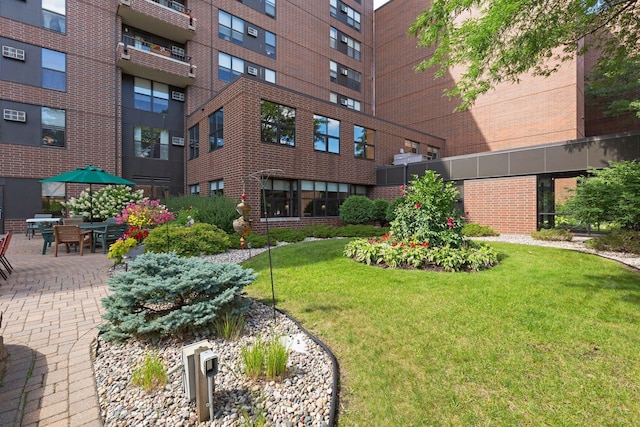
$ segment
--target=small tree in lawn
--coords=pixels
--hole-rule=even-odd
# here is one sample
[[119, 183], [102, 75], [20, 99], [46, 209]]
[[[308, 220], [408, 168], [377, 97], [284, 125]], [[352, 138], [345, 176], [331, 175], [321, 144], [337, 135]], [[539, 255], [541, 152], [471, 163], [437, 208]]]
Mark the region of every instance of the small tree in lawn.
[[617, 224], [621, 229], [640, 231], [640, 161], [632, 161], [610, 162], [610, 166], [601, 170], [589, 169], [591, 177], [580, 177], [578, 185], [572, 198], [567, 201], [566, 207], [577, 219], [586, 224], [597, 225], [603, 222], [611, 222]]
[[452, 182], [445, 183], [434, 171], [429, 170], [421, 177], [415, 176], [408, 186], [402, 187], [403, 195], [395, 211], [395, 218], [391, 223], [391, 232], [396, 239], [417, 242], [429, 242], [429, 246], [436, 247], [448, 245], [456, 248], [461, 247], [464, 240], [462, 233], [462, 228], [464, 224], [454, 206], [459, 195]]

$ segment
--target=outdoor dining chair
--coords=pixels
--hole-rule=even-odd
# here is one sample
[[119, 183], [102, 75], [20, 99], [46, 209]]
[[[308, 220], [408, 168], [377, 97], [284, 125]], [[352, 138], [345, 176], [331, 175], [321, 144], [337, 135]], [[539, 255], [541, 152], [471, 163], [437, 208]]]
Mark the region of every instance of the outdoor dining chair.
[[[7, 258], [6, 255], [13, 232], [9, 231], [4, 238], [0, 243], [0, 261], [7, 271], [8, 274], [11, 274], [13, 270], [13, 267]], [[0, 275], [7, 281], [8, 277], [6, 273], [0, 269]]]
[[47, 247], [51, 247], [52, 243], [55, 241], [53, 227], [48, 227], [43, 223], [38, 223], [38, 229], [42, 237], [44, 242], [43, 241], [42, 255], [45, 255]]
[[69, 244], [80, 245], [80, 254], [82, 257], [84, 246], [87, 245], [92, 246], [92, 230], [82, 231], [78, 225], [56, 225], [53, 227], [54, 231], [54, 241], [55, 249], [54, 251], [56, 258], [58, 253], [58, 246], [61, 244], [65, 244], [68, 254], [70, 250], [69, 248]]

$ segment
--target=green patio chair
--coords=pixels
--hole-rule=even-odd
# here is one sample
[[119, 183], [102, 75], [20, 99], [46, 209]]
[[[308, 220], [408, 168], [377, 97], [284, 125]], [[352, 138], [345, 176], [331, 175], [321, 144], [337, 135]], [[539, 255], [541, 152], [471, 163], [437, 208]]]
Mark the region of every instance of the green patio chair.
[[103, 229], [99, 229], [93, 230], [93, 246], [92, 251], [95, 251], [96, 244], [101, 244], [103, 251], [106, 254], [110, 245], [123, 235], [128, 229], [128, 224], [122, 224], [112, 223], [108, 220]]
[[51, 247], [51, 245], [55, 240], [55, 239], [52, 227], [46, 227], [44, 223], [37, 223], [38, 229], [44, 240], [43, 245], [42, 254], [45, 255], [47, 247]]

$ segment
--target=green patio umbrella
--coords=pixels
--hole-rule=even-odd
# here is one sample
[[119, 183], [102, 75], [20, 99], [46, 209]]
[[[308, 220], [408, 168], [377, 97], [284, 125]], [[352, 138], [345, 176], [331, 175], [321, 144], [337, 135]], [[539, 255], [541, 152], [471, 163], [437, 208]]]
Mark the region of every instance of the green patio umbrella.
[[126, 185], [133, 186], [135, 183], [118, 176], [109, 173], [95, 166], [90, 165], [83, 168], [80, 168], [38, 181], [43, 183], [50, 182], [80, 183], [89, 184], [89, 195], [91, 203], [90, 210], [90, 221], [93, 222], [92, 211], [92, 184], [115, 185]]

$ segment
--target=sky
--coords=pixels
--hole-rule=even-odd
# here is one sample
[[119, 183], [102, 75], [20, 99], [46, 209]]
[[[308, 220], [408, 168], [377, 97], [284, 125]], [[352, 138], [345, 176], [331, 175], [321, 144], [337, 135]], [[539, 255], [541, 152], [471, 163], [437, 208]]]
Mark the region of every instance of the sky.
[[376, 9], [389, 1], [390, 0], [375, 0], [373, 1], [374, 5], [374, 9]]

